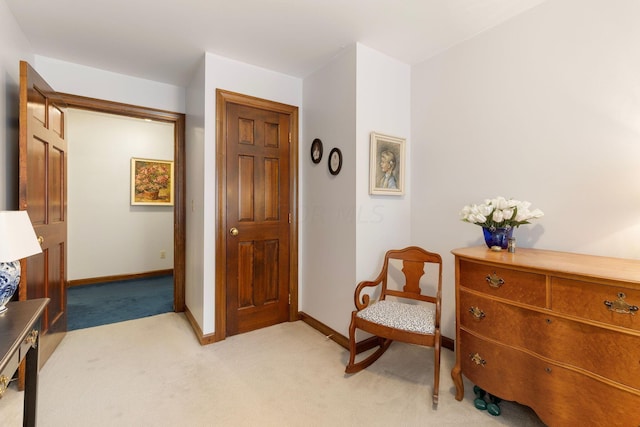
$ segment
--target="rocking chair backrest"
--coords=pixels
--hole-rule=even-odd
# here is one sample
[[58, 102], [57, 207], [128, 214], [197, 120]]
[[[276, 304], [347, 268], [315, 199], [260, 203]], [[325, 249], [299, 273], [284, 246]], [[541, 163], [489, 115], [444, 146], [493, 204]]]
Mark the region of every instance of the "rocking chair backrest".
[[[436, 304], [441, 293], [442, 281], [442, 260], [439, 254], [429, 252], [419, 247], [412, 246], [399, 250], [391, 250], [386, 253], [382, 273], [381, 274], [382, 284], [380, 299], [383, 300], [388, 296], [424, 301]], [[420, 286], [420, 279], [425, 273], [424, 269], [425, 263], [438, 264], [438, 272], [437, 293], [432, 295], [425, 294]], [[389, 289], [387, 284], [390, 260], [401, 260], [403, 265], [402, 270], [404, 277], [404, 285], [402, 290]]]

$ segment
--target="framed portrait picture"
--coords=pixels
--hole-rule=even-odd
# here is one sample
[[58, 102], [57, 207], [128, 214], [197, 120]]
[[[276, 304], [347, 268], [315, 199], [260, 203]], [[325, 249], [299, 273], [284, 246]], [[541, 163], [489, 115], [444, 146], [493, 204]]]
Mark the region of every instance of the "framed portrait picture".
[[405, 173], [405, 139], [373, 132], [372, 131], [370, 139], [370, 194], [375, 195], [404, 195]]
[[173, 188], [174, 178], [174, 161], [157, 160], [140, 158], [131, 158], [131, 205], [141, 205], [172, 206], [174, 203], [174, 192]]

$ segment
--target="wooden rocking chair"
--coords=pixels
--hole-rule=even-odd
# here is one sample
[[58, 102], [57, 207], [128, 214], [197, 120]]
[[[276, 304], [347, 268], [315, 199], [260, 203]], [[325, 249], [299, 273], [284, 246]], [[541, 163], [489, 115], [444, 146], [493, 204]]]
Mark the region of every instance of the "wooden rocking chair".
[[[386, 253], [382, 270], [375, 280], [361, 282], [357, 285], [354, 296], [356, 308], [352, 313], [349, 335], [349, 345], [350, 357], [345, 372], [349, 374], [358, 372], [372, 364], [385, 352], [394, 340], [434, 348], [434, 364], [433, 407], [438, 405], [441, 339], [440, 323], [441, 311], [442, 265], [441, 255], [413, 246], [398, 250], [391, 250]], [[379, 348], [369, 356], [356, 363], [356, 329], [360, 329], [376, 336]], [[405, 283], [401, 291], [387, 288], [390, 269], [390, 260], [401, 260]], [[437, 265], [438, 276], [437, 283], [428, 284], [436, 289], [430, 295], [420, 289], [420, 279], [425, 273], [425, 264]], [[378, 287], [380, 291], [378, 300], [370, 303], [370, 294], [362, 291], [371, 287]], [[391, 269], [395, 268], [392, 264]]]

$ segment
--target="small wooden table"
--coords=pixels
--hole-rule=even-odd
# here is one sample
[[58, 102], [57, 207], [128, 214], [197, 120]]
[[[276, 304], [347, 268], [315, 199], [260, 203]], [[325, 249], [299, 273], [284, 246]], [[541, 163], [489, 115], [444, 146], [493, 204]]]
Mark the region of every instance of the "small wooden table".
[[43, 298], [16, 302], [7, 303], [7, 311], [0, 315], [0, 375], [0, 397], [5, 393], [11, 379], [22, 361], [26, 359], [25, 387], [23, 416], [23, 426], [36, 426], [36, 420], [38, 369], [38, 359], [39, 353], [38, 348], [41, 324], [41, 316], [50, 299]]

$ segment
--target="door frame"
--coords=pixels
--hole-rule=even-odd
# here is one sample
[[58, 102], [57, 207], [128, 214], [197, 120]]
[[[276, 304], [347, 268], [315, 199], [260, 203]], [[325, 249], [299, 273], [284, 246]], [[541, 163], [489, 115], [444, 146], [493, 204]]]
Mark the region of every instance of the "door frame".
[[185, 312], [185, 278], [186, 262], [185, 258], [186, 230], [186, 207], [185, 203], [186, 197], [185, 168], [185, 114], [109, 101], [63, 93], [58, 94], [65, 103], [67, 107], [143, 119], [147, 119], [174, 124], [174, 190], [175, 194], [174, 203], [174, 228], [173, 232], [174, 238], [174, 298], [173, 307], [175, 312]]
[[233, 103], [283, 113], [290, 115], [290, 145], [289, 152], [290, 176], [289, 191], [291, 211], [290, 226], [289, 258], [289, 294], [290, 298], [289, 311], [289, 321], [299, 320], [298, 305], [298, 107], [241, 94], [216, 88], [216, 148], [217, 194], [215, 262], [215, 331], [213, 337], [214, 342], [226, 339], [226, 290], [227, 286], [226, 269], [227, 221], [226, 212], [227, 208], [226, 193], [227, 184], [226, 175], [226, 141], [227, 137], [226, 126], [227, 120], [226, 109], [227, 103]]

